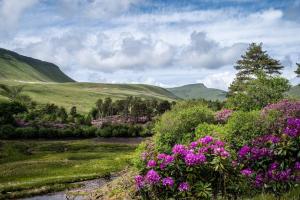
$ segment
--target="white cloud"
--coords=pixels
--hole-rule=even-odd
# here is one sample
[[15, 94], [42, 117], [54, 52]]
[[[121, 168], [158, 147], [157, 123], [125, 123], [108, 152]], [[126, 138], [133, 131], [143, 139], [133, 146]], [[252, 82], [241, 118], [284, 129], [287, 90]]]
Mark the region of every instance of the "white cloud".
[[106, 20], [112, 17], [118, 16], [123, 14], [125, 13], [132, 7], [143, 2], [143, 0], [113, 0], [115, 1], [109, 0], [63, 0], [58, 3], [58, 5], [61, 9], [60, 10], [62, 15], [66, 17], [85, 17], [95, 19]]
[[[277, 9], [268, 9], [252, 13], [244, 13], [236, 9], [201, 10], [189, 11], [172, 11], [152, 13], [128, 13], [132, 6], [143, 2], [139, 0], [111, 1], [105, 0], [99, 1], [95, 0], [88, 4], [86, 0], [64, 0], [62, 6], [66, 18], [62, 18], [54, 25], [45, 21], [45, 26], [41, 28], [37, 27], [20, 31], [15, 34], [10, 41], [0, 39], [0, 45], [17, 51], [24, 54], [59, 64], [63, 70], [78, 80], [85, 81], [126, 82], [150, 83], [157, 85], [166, 85], [173, 86], [187, 83], [202, 82], [209, 87], [226, 88], [232, 80], [235, 72], [232, 66], [245, 50], [249, 42], [264, 42], [264, 47], [273, 57], [283, 60], [291, 55], [299, 54], [300, 44], [300, 37], [295, 37], [300, 31], [299, 22], [286, 20], [282, 11]], [[294, 78], [292, 70], [289, 66], [285, 71], [284, 75], [289, 78]], [[68, 16], [77, 17], [77, 11], [80, 17], [84, 16], [80, 21], [69, 21]], [[290, 64], [296, 62], [299, 57], [292, 55], [288, 60]]]
[[39, 1], [37, 0], [4, 0], [0, 1], [0, 22], [1, 20], [0, 26], [0, 30], [8, 29], [13, 28], [16, 26], [20, 18], [25, 10], [31, 7]]

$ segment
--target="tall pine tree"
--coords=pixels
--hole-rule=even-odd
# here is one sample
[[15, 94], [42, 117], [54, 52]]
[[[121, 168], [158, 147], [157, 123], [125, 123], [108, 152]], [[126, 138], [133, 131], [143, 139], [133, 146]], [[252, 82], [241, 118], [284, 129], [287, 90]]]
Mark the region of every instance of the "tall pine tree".
[[264, 51], [262, 49], [262, 43], [258, 44], [254, 43], [251, 43], [248, 48], [245, 54], [241, 56], [241, 59], [237, 61], [236, 65], [234, 66], [236, 70], [238, 70], [236, 77], [232, 84], [230, 85], [229, 90], [229, 96], [230, 96], [237, 92], [242, 92], [246, 82], [250, 80], [257, 78], [257, 74], [260, 73], [264, 73], [269, 76], [281, 74], [280, 70], [283, 68], [279, 61], [272, 58]]

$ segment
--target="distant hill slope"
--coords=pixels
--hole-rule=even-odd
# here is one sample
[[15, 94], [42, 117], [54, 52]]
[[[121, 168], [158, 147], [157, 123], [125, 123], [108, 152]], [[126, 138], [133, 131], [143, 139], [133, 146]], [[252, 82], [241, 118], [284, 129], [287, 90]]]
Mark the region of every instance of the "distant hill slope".
[[183, 99], [198, 99], [215, 100], [224, 100], [226, 97], [226, 92], [222, 90], [210, 88], [207, 88], [204, 84], [198, 83], [200, 84], [193, 84], [185, 85], [180, 87], [168, 88], [167, 89], [175, 95]]
[[[147, 85], [137, 84], [114, 84], [92, 83], [48, 83], [44, 82], [36, 83], [21, 83], [14, 81], [0, 81], [0, 83], [11, 85], [25, 85], [24, 89], [24, 93], [30, 96], [31, 98], [39, 103], [54, 103], [60, 106], [63, 106], [69, 109], [73, 106], [76, 106], [79, 111], [87, 113], [94, 106], [96, 101], [101, 98], [111, 97], [113, 100], [118, 99], [123, 99], [129, 96], [135, 96], [147, 99], [154, 98], [165, 100], [173, 101], [179, 98], [167, 90], [159, 87]], [[4, 99], [0, 94], [0, 101]]]
[[37, 82], [35, 81], [44, 82], [75, 82], [71, 78], [64, 74], [59, 68], [59, 67], [51, 63], [46, 62], [32, 58], [20, 55], [12, 51], [0, 48], [0, 80], [9, 80], [28, 81]]
[[296, 85], [298, 86], [294, 86], [289, 90], [291, 91], [287, 92], [288, 96], [292, 97], [293, 98], [300, 99], [300, 85]]

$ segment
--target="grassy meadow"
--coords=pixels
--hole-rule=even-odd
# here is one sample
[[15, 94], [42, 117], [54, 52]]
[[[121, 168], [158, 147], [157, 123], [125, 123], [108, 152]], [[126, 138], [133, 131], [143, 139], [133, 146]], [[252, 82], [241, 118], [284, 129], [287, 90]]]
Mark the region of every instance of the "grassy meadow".
[[[30, 83], [11, 81], [0, 81], [0, 83], [11, 85], [25, 85], [24, 94], [29, 95], [33, 99], [39, 103], [54, 103], [57, 105], [62, 106], [68, 109], [72, 107], [72, 106], [76, 106], [78, 111], [85, 113], [89, 112], [99, 98], [103, 99], [110, 96], [113, 100], [125, 98], [129, 96], [136, 96], [144, 98], [155, 98], [172, 101], [178, 98], [170, 92], [162, 88], [154, 86], [138, 84], [113, 84], [91, 83], [65, 83], [43, 82], [38, 82]], [[4, 100], [4, 97], [0, 95], [0, 99]]]
[[23, 140], [9, 141], [0, 141], [0, 199], [16, 198], [21, 197], [61, 190], [76, 186], [69, 183], [102, 177], [112, 172], [116, 172], [124, 168], [128, 163], [134, 152], [135, 145], [131, 144], [117, 143], [106, 143], [100, 142], [94, 139], [88, 139], [84, 140], [50, 140], [52, 141], [33, 140], [21, 141]]

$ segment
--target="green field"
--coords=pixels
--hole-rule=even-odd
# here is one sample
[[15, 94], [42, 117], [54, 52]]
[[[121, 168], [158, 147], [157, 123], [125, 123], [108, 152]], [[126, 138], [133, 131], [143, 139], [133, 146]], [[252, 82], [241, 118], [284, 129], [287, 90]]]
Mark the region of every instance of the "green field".
[[30, 195], [34, 194], [45, 193], [53, 191], [62, 190], [71, 186], [70, 182], [73, 182], [101, 177], [111, 172], [115, 172], [124, 168], [128, 163], [134, 152], [135, 145], [115, 143], [102, 143], [94, 139], [88, 139], [84, 140], [71, 140], [41, 141], [37, 140], [33, 141], [0, 141], [0, 199], [4, 199]]
[[177, 97], [170, 92], [162, 88], [154, 86], [138, 84], [113, 84], [91, 83], [53, 83], [48, 82], [28, 83], [22, 83], [14, 81], [0, 81], [0, 83], [10, 85], [25, 85], [24, 94], [28, 95], [35, 101], [39, 103], [54, 103], [58, 105], [66, 107], [68, 109], [76, 105], [79, 112], [89, 112], [94, 105], [96, 101], [100, 98], [110, 97], [113, 99], [120, 99], [125, 98], [128, 96], [136, 96], [144, 98], [156, 98], [164, 100], [169, 100], [171, 101], [176, 100]]

